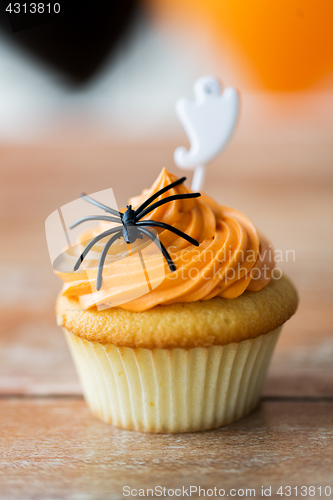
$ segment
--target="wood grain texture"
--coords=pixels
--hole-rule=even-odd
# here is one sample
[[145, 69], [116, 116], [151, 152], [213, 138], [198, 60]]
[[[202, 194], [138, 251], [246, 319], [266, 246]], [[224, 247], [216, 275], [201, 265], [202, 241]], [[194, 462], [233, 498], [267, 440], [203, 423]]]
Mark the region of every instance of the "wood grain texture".
[[[319, 402], [315, 404], [306, 402], [265, 401], [257, 411], [247, 418], [219, 430], [186, 435], [150, 435], [120, 430], [99, 422], [91, 416], [82, 400], [58, 399], [15, 399], [0, 401], [1, 455], [0, 463], [1, 499], [106, 499], [110, 500], [123, 498], [123, 487], [127, 485], [133, 488], [153, 488], [158, 485], [170, 488], [188, 487], [192, 485], [204, 488], [256, 488], [258, 498], [261, 486], [271, 486], [275, 493], [280, 485], [297, 485], [332, 486], [333, 452], [333, 433], [332, 424], [333, 402]], [[199, 498], [195, 493], [191, 498]], [[272, 493], [272, 498], [280, 498]]]

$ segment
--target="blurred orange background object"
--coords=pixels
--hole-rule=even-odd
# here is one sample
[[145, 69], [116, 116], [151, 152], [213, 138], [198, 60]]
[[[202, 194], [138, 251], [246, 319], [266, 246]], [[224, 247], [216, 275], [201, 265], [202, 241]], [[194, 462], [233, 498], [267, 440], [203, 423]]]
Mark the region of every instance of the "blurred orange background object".
[[[333, 0], [327, 0], [274, 0], [146, 0], [150, 9], [158, 15], [180, 20], [185, 31], [197, 26], [203, 26], [213, 38], [219, 52], [233, 52], [236, 65], [246, 68], [248, 80], [255, 78], [255, 86], [277, 91], [289, 91], [305, 89], [326, 82], [333, 69]], [[331, 79], [328, 86], [333, 87]]]

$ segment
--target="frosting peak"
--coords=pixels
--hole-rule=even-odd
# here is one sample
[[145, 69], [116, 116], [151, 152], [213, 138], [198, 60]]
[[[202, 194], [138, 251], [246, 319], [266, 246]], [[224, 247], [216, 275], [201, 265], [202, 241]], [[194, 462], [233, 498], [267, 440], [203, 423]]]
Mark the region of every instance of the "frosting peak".
[[[219, 205], [205, 194], [199, 198], [176, 200], [160, 206], [145, 216], [143, 220], [153, 220], [169, 224], [190, 236], [200, 243], [197, 247], [171, 232], [160, 228], [155, 228], [161, 242], [167, 249], [176, 267], [176, 271], [170, 271], [165, 260], [156, 260], [157, 247], [148, 258], [154, 259], [154, 267], [164, 266], [165, 279], [155, 288], [150, 287], [146, 294], [140, 275], [134, 267], [124, 265], [125, 261], [113, 261], [111, 256], [106, 266], [108, 275], [114, 278], [111, 288], [106, 288], [97, 293], [92, 282], [96, 275], [92, 265], [89, 273], [83, 270], [71, 273], [56, 273], [66, 282], [62, 294], [78, 297], [83, 308], [88, 308], [104, 304], [108, 307], [119, 307], [133, 311], [143, 311], [160, 304], [167, 304], [205, 300], [218, 296], [225, 298], [234, 298], [242, 294], [245, 290], [258, 291], [269, 283], [274, 265], [269, 258], [269, 243], [258, 232], [250, 220], [239, 211]], [[151, 188], [143, 191], [141, 195], [131, 198], [128, 203], [136, 208], [151, 195], [176, 180], [176, 176], [163, 169]], [[138, 289], [142, 285], [143, 295], [121, 304], [121, 295], [124, 290]], [[181, 184], [160, 195], [155, 202], [171, 195], [192, 192]], [[90, 238], [103, 231], [100, 225], [99, 230], [91, 233]], [[118, 251], [124, 251], [124, 242], [119, 242]], [[85, 232], [85, 242], [89, 239]], [[101, 251], [96, 244], [96, 252]], [[106, 223], [102, 223], [104, 231]], [[112, 254], [117, 250], [113, 249]]]

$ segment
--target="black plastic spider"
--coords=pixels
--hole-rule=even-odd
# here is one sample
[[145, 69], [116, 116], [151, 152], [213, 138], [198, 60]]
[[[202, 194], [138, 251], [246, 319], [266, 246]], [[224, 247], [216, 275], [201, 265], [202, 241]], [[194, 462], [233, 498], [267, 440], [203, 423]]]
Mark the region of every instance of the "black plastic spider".
[[158, 207], [172, 201], [189, 198], [196, 198], [202, 195], [199, 193], [186, 193], [169, 196], [150, 205], [158, 197], [172, 188], [184, 182], [187, 177], [183, 177], [163, 188], [155, 193], [144, 202], [134, 211], [131, 205], [127, 205], [127, 209], [125, 213], [119, 212], [91, 198], [85, 194], [81, 194], [82, 198], [100, 208], [106, 212], [112, 214], [112, 216], [91, 216], [85, 217], [79, 220], [70, 227], [71, 229], [84, 222], [94, 220], [113, 222], [121, 222], [122, 226], [115, 227], [103, 232], [91, 240], [85, 248], [74, 266], [74, 271], [77, 270], [88, 253], [98, 241], [108, 236], [112, 235], [104, 247], [99, 260], [96, 286], [97, 290], [101, 289], [103, 268], [106, 256], [112, 244], [122, 236], [127, 244], [133, 244], [138, 238], [142, 239], [144, 234], [158, 246], [160, 246], [162, 253], [167, 262], [171, 272], [175, 271], [176, 267], [165, 247], [152, 232], [141, 226], [151, 226], [160, 227], [170, 231], [186, 240], [196, 246], [200, 245], [197, 241], [183, 232], [166, 223], [150, 220], [142, 220], [146, 215]]

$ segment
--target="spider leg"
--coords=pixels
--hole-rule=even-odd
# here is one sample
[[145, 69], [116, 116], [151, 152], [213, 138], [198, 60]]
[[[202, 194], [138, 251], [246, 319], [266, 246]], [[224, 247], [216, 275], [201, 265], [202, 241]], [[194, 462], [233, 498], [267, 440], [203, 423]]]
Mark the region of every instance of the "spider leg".
[[104, 247], [102, 252], [100, 258], [98, 265], [98, 270], [97, 274], [96, 287], [98, 291], [99, 291], [102, 285], [103, 276], [102, 278], [103, 270], [103, 268], [107, 253], [111, 246], [115, 241], [121, 237], [121, 229], [120, 231], [112, 236], [109, 240]]
[[142, 221], [135, 224], [138, 226], [147, 226], [145, 225], [160, 227], [170, 231], [186, 240], [196, 246], [199, 246], [199, 242], [185, 233], [174, 227], [168, 224], [162, 222], [152, 221]]
[[99, 202], [90, 197], [84, 193], [83, 194], [82, 192], [81, 197], [90, 203], [115, 216], [121, 218], [123, 215], [123, 213], [118, 211]]
[[85, 217], [80, 219], [70, 226], [70, 229], [72, 229], [82, 223], [88, 221], [97, 220], [104, 221], [115, 222], [119, 223], [120, 222], [119, 218], [114, 217], [102, 216], [88, 216], [90, 217]]
[[117, 232], [122, 229], [121, 226], [119, 226], [115, 228], [112, 228], [98, 235], [90, 241], [86, 247], [84, 249], [77, 261], [74, 267], [74, 271], [76, 271], [80, 266], [87, 254], [91, 249], [97, 242], [105, 237]]
[[169, 202], [177, 200], [200, 197], [202, 195], [199, 193], [184, 193], [182, 194], [174, 195], [164, 198], [153, 204], [149, 206], [144, 210], [137, 214], [136, 215], [136, 220], [139, 220], [146, 215], [155, 209]]
[[161, 189], [152, 195], [135, 210], [135, 213], [138, 214], [145, 208], [153, 201], [165, 192], [180, 184], [182, 184], [186, 179], [186, 177], [182, 177], [165, 187]]
[[159, 246], [160, 245], [162, 253], [168, 264], [170, 271], [172, 272], [176, 271], [176, 267], [172, 260], [172, 259], [169, 254], [164, 245], [159, 241], [159, 245], [155, 240], [159, 239], [152, 233], [150, 231], [140, 227], [140, 231], [145, 234], [159, 247]]

